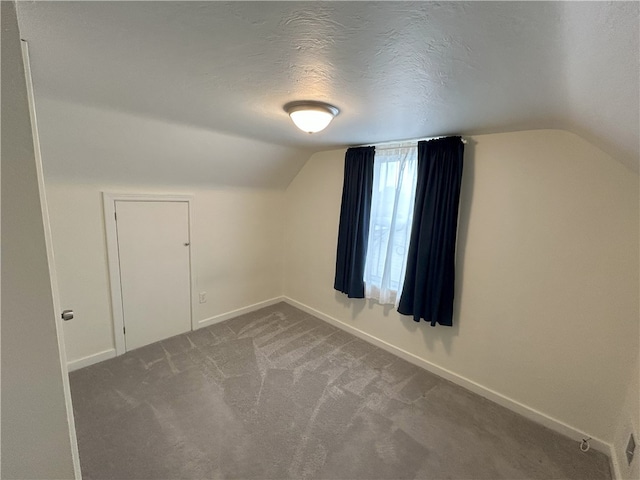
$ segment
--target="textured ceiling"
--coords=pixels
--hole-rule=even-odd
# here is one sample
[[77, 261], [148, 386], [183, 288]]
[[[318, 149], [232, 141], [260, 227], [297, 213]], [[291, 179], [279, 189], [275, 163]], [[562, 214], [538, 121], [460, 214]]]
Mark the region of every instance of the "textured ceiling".
[[[470, 134], [559, 127], [580, 134], [638, 172], [639, 146], [639, 97], [638, 2], [151, 2], [141, 2], [19, 2], [20, 33], [29, 42], [35, 89], [39, 96], [148, 117], [287, 146], [318, 149], [455, 133]], [[339, 106], [341, 113], [325, 132], [313, 135], [303, 134], [291, 124], [281, 105], [299, 99], [323, 100]]]

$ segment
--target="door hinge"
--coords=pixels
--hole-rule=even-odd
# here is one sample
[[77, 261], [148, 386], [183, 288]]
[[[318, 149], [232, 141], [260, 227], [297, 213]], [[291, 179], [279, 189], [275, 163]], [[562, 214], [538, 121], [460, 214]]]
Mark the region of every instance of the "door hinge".
[[114, 211], [114, 218], [116, 222], [117, 220], [117, 212]]
[[126, 327], [123, 327], [123, 334], [127, 335], [126, 334]]

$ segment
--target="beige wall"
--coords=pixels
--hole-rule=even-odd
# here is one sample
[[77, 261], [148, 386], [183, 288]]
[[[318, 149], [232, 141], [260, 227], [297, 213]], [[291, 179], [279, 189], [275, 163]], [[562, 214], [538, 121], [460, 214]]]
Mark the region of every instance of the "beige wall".
[[453, 329], [418, 324], [388, 308], [363, 300], [349, 300], [332, 289], [343, 171], [344, 150], [314, 154], [288, 188], [285, 245], [285, 296], [345, 323], [465, 379], [603, 441], [611, 442], [632, 367], [629, 361], [638, 352], [638, 244], [638, 176], [584, 140], [566, 132], [550, 130], [475, 136], [466, 147], [457, 260], [457, 296]]
[[0, 475], [4, 478], [74, 478], [70, 433], [63, 387], [63, 371], [59, 354], [52, 295], [38, 182], [19, 33], [13, 2], [3, 1], [0, 5], [2, 21], [2, 120], [2, 183], [1, 188], [2, 270], [1, 419], [1, 451], [2, 463]]
[[[283, 210], [284, 192], [277, 190], [219, 188], [208, 190], [196, 190], [192, 188], [66, 183], [48, 179], [46, 187], [50, 210], [56, 266], [60, 288], [61, 301], [64, 308], [73, 308], [76, 316], [73, 322], [64, 323], [64, 332], [68, 359], [70, 363], [114, 349], [113, 329], [103, 210], [101, 192], [168, 194], [192, 194], [193, 198], [191, 250], [195, 281], [192, 291], [197, 306], [193, 314], [196, 323], [282, 295], [283, 260], [281, 247], [283, 242], [284, 220]], [[198, 294], [201, 290], [207, 292], [207, 303], [197, 304]]]
[[[158, 119], [139, 116], [124, 112], [50, 99], [36, 91], [36, 102], [56, 264], [62, 307], [74, 309], [77, 318], [64, 324], [67, 359], [73, 369], [114, 354], [114, 339], [102, 198], [101, 192], [193, 195], [191, 251], [195, 282], [191, 291], [196, 300], [193, 316], [196, 323], [282, 295], [284, 214], [284, 189], [310, 155], [306, 150], [279, 146]], [[207, 303], [197, 303], [198, 292], [207, 292]]]

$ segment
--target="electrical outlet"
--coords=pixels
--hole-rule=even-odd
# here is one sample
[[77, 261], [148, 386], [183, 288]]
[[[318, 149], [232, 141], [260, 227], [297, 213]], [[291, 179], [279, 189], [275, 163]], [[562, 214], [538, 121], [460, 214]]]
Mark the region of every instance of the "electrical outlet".
[[199, 303], [206, 303], [207, 300], [206, 295], [207, 295], [206, 292], [200, 292], [199, 295]]
[[630, 465], [633, 459], [636, 446], [635, 440], [633, 434], [630, 434], [629, 440], [626, 449], [626, 456], [628, 464]]

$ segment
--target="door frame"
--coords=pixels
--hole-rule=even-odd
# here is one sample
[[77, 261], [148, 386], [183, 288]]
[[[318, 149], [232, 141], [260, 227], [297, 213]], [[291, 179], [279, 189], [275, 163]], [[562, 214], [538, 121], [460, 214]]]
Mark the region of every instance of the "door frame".
[[190, 282], [189, 286], [190, 302], [190, 319], [191, 329], [195, 331], [194, 318], [194, 312], [196, 308], [194, 293], [195, 280], [192, 257], [193, 237], [192, 233], [193, 227], [193, 196], [185, 194], [138, 194], [109, 192], [103, 191], [103, 205], [110, 286], [110, 292], [112, 311], [114, 339], [116, 355], [123, 355], [126, 351], [124, 328], [124, 316], [122, 300], [120, 264], [115, 214], [116, 210], [116, 201], [175, 202], [186, 202], [188, 207], [188, 230], [190, 246], [189, 251], [189, 260]]

